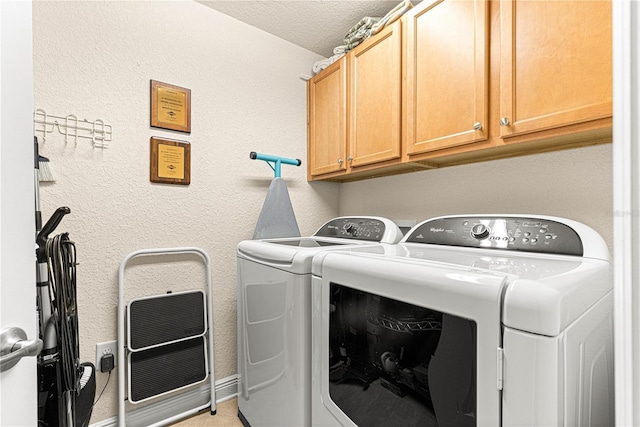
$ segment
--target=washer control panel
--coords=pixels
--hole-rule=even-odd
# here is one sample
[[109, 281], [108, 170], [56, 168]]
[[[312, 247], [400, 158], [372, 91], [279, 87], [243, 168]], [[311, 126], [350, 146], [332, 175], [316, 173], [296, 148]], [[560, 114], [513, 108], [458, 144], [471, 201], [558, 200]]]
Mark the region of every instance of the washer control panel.
[[426, 221], [414, 228], [410, 235], [406, 237], [405, 242], [483, 248], [499, 249], [556, 254], [583, 256], [583, 245], [579, 234], [572, 228], [565, 224], [547, 219], [519, 217], [495, 217], [471, 216], [469, 217], [454, 217], [438, 218]]
[[382, 240], [386, 226], [384, 222], [380, 220], [371, 218], [349, 217], [336, 218], [323, 225], [313, 236], [324, 237], [340, 238], [379, 242]]

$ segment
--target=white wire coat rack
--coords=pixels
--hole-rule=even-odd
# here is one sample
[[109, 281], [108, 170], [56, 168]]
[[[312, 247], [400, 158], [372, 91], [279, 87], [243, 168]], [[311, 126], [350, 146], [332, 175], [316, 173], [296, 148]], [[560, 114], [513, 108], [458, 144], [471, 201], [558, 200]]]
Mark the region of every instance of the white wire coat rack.
[[101, 119], [96, 119], [92, 121], [85, 119], [79, 119], [76, 115], [72, 114], [65, 116], [50, 115], [43, 109], [35, 109], [33, 119], [34, 127], [34, 136], [41, 136], [40, 142], [46, 142], [46, 135], [57, 131], [64, 136], [65, 143], [77, 143], [78, 139], [88, 139], [92, 141], [94, 147], [99, 148], [107, 148], [112, 139], [112, 126]]

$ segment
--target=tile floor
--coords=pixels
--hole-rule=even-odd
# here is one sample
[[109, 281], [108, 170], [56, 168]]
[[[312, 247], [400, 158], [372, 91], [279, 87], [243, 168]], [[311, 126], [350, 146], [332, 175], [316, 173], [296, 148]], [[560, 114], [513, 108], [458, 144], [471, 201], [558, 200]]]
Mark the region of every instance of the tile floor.
[[212, 416], [208, 411], [191, 417], [172, 425], [175, 427], [243, 427], [237, 415], [237, 399], [235, 398], [216, 405], [216, 415]]

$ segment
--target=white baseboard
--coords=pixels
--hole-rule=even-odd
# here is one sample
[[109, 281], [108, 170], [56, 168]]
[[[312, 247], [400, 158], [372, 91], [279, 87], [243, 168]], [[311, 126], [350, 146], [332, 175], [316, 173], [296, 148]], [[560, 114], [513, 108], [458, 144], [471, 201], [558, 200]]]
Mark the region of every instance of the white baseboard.
[[216, 403], [221, 403], [228, 400], [232, 399], [238, 395], [238, 385], [239, 381], [237, 374], [215, 381]]
[[[139, 425], [144, 426], [151, 424], [149, 420], [154, 418], [153, 425], [163, 425], [162, 421], [155, 421], [159, 417], [165, 416], [167, 420], [171, 418], [177, 413], [181, 413], [181, 408], [195, 400], [209, 401], [210, 391], [209, 384], [203, 384], [202, 386], [175, 396], [171, 396], [158, 401], [127, 412], [127, 427]], [[215, 381], [216, 403], [220, 403], [233, 398], [237, 396], [238, 390], [238, 375], [231, 376]], [[118, 415], [90, 425], [90, 427], [115, 427], [118, 423]]]

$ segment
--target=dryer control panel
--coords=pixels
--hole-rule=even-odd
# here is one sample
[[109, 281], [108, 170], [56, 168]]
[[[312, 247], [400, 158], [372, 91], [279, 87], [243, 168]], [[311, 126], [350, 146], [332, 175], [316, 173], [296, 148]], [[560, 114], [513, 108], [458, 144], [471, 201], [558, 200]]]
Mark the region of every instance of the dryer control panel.
[[583, 256], [583, 244], [580, 235], [568, 225], [546, 218], [473, 216], [461, 217], [444, 217], [426, 221], [416, 226], [404, 240], [404, 242], [481, 248], [500, 249], [566, 255]]
[[380, 242], [383, 238], [386, 227], [385, 223], [380, 220], [372, 218], [354, 217], [343, 217], [336, 218], [324, 224], [314, 235], [318, 237], [327, 237], [351, 239], [359, 240]]

